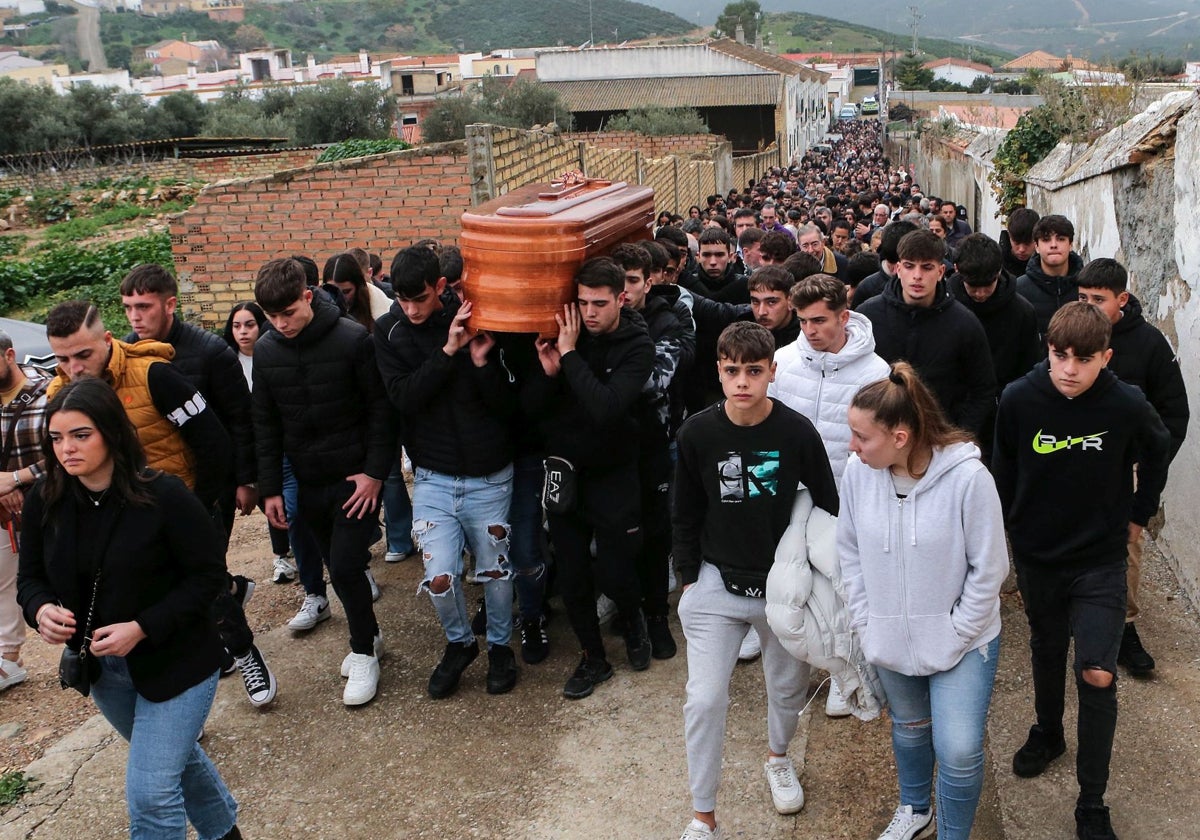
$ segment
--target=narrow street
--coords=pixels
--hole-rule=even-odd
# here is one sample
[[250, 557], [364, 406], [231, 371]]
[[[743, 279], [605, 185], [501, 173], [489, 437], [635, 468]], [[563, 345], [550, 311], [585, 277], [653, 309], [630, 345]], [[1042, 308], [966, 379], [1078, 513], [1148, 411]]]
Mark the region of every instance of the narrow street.
[[100, 37], [100, 10], [98, 6], [91, 3], [74, 0], [65, 1], [78, 11], [76, 33], [78, 50], [87, 72], [101, 72], [109, 69]]

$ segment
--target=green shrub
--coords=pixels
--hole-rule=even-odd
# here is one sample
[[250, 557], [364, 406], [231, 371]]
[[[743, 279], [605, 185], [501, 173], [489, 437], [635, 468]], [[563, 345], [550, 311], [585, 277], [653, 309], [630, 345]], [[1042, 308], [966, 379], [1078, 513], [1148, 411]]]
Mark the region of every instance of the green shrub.
[[382, 138], [378, 139], [352, 139], [333, 144], [324, 150], [316, 161], [320, 163], [403, 150], [411, 148], [410, 144], [397, 138]]
[[27, 236], [19, 234], [0, 236], [0, 257], [13, 256], [20, 254], [28, 240]]
[[33, 777], [28, 776], [22, 771], [13, 770], [0, 774], [0, 808], [6, 808], [14, 804], [26, 793], [35, 789], [37, 785]]

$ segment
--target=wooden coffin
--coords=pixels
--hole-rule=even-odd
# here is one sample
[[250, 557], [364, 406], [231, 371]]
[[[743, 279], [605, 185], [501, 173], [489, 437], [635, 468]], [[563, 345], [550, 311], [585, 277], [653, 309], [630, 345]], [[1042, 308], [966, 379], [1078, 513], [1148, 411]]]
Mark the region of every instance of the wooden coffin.
[[515, 333], [537, 333], [547, 338], [558, 334], [554, 314], [562, 312], [563, 305], [576, 299], [573, 277], [586, 259], [607, 254], [619, 243], [650, 239], [655, 216], [653, 188], [610, 181], [567, 177], [557, 183], [526, 185], [463, 214], [460, 243], [463, 259], [463, 295], [474, 307], [469, 323], [471, 329]]

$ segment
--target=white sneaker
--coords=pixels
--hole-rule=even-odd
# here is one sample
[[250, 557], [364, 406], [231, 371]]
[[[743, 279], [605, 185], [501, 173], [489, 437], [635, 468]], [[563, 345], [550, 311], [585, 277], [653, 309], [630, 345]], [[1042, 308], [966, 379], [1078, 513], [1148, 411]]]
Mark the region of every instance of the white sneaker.
[[850, 716], [852, 711], [837, 679], [831, 676], [830, 680], [825, 708], [825, 714], [832, 718], [840, 718]]
[[936, 827], [932, 817], [932, 812], [921, 814], [914, 813], [912, 806], [905, 805], [898, 808], [889, 824], [881, 835], [879, 835], [878, 840], [913, 840], [930, 835]]
[[[384, 647], [382, 633], [380, 632], [374, 637], [373, 648], [374, 656], [377, 660], [382, 658], [384, 653]], [[351, 667], [351, 654], [347, 654], [342, 663], [340, 669], [341, 676], [344, 678], [349, 678]]]
[[291, 583], [297, 575], [297, 568], [293, 562], [285, 556], [278, 555], [273, 558], [273, 582], [277, 584]]
[[369, 702], [376, 695], [380, 674], [379, 660], [375, 657], [368, 655], [351, 653], [347, 658], [349, 662], [348, 675], [348, 680], [343, 693], [343, 703], [348, 706], [357, 706]]
[[0, 658], [0, 692], [25, 681], [28, 676], [28, 671], [17, 662], [4, 658]]
[[715, 829], [710, 827], [698, 819], [693, 819], [681, 835], [680, 840], [726, 840], [727, 836], [719, 824]]
[[382, 592], [370, 570], [368, 568], [365, 573], [370, 586], [372, 602], [376, 602], [381, 598]]
[[398, 563], [404, 561], [415, 553], [415, 551], [406, 553], [402, 552], [385, 552], [385, 563]]
[[796, 775], [791, 759], [783, 756], [782, 758], [771, 758], [763, 765], [769, 785], [774, 806], [778, 813], [785, 815], [798, 813], [804, 807], [804, 793]]
[[305, 596], [301, 607], [293, 619], [288, 622], [288, 627], [294, 631], [304, 631], [311, 630], [319, 623], [329, 619], [331, 615], [328, 599], [322, 596], [309, 594]]
[[761, 654], [761, 643], [757, 632], [755, 628], [751, 627], [748, 631], [743, 640], [740, 647], [738, 657], [739, 661], [746, 662], [750, 662], [756, 660]]

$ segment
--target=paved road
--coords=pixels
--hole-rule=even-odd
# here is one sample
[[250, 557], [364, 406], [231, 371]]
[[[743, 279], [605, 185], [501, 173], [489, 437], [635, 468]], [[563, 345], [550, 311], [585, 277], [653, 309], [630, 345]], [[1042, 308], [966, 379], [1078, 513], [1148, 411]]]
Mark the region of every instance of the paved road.
[[100, 36], [100, 9], [95, 5], [67, 0], [67, 2], [77, 10], [77, 45], [82, 59], [89, 72], [101, 72], [109, 69], [106, 60]]

